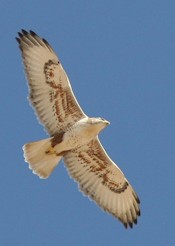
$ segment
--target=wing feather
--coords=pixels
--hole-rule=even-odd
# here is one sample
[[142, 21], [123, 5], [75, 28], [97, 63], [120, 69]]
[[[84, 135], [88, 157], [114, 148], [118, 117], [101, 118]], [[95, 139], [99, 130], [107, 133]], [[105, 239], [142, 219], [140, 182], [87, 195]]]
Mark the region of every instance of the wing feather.
[[109, 157], [102, 146], [97, 137], [87, 145], [80, 148], [67, 153], [64, 157], [64, 161], [68, 170], [69, 174], [79, 183], [79, 187], [81, 191], [92, 199], [103, 209], [119, 219], [127, 229], [128, 226], [132, 227], [133, 223], [137, 223], [137, 218], [140, 214], [140, 210], [139, 205], [140, 201], [137, 195], [127, 180], [122, 172], [119, 168]]
[[20, 48], [22, 52], [23, 61], [25, 68], [26, 74], [28, 79], [29, 91], [29, 99], [36, 112], [37, 115], [41, 123], [43, 124], [50, 135], [53, 135], [58, 132], [65, 130], [66, 127], [72, 125], [76, 121], [86, 116], [80, 107], [75, 97], [73, 92], [68, 78], [58, 58], [52, 48], [46, 40], [41, 38], [36, 34], [33, 31], [27, 32], [23, 29], [22, 31], [17, 39]]

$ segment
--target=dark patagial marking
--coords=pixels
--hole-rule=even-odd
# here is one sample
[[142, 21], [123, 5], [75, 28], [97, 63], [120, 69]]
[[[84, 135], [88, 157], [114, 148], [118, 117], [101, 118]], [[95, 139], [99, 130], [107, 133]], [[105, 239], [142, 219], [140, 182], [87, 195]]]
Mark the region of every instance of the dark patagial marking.
[[56, 67], [59, 63], [59, 60], [56, 64], [54, 61], [50, 60], [46, 63], [45, 62], [44, 68], [44, 72], [46, 79], [46, 83], [50, 85], [49, 86], [55, 89], [57, 89], [61, 86], [59, 85], [57, 85], [55, 80], [54, 79], [54, 69], [55, 71]]
[[[49, 61], [45, 63], [44, 67], [44, 71], [46, 82], [50, 88], [49, 95], [50, 102], [55, 102], [54, 105], [54, 109], [57, 116], [58, 114], [59, 122], [63, 123], [67, 117], [71, 114], [73, 119], [82, 118], [80, 117], [84, 116], [82, 112], [80, 112], [79, 108], [75, 100], [73, 99], [69, 88], [63, 88], [61, 84], [61, 83], [65, 81], [57, 81], [55, 78], [55, 71], [57, 67], [60, 62], [55, 62], [52, 60], [47, 60]], [[63, 116], [62, 117], [61, 110], [65, 111]]]

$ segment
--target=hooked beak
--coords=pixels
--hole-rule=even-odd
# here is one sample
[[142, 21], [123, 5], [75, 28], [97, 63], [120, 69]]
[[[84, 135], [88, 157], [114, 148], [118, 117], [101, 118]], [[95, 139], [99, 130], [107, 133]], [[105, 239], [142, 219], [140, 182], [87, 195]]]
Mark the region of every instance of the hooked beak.
[[110, 122], [106, 120], [105, 121], [106, 125], [110, 125]]

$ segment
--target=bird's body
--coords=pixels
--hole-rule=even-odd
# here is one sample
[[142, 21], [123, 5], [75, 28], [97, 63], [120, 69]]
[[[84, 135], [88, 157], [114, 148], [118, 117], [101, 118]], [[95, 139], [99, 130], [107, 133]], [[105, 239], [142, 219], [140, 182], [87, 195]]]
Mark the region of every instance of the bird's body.
[[98, 138], [98, 134], [110, 123], [102, 118], [89, 118], [83, 111], [79, 105], [74, 95], [68, 78], [58, 58], [53, 50], [46, 40], [42, 39], [32, 31], [28, 32], [22, 30], [17, 39], [21, 50], [29, 85], [30, 101], [40, 121], [45, 127], [50, 136], [49, 138], [35, 142], [29, 143], [23, 146], [25, 159], [35, 174], [42, 178], [47, 178], [51, 174], [62, 158], [63, 158], [69, 173], [79, 184], [80, 189], [97, 203], [102, 208], [118, 218], [124, 225], [132, 227], [133, 223], [137, 223], [137, 218], [140, 214], [139, 199], [132, 187], [129, 183], [120, 169], [109, 157], [102, 146]]
[[[109, 122], [103, 119], [99, 118], [91, 118], [85, 117], [77, 122], [72, 126], [71, 126], [69, 130], [65, 132], [63, 136], [63, 140], [65, 151], [68, 150], [77, 149], [87, 144], [95, 138], [103, 128], [105, 128], [109, 123]], [[55, 147], [59, 149], [59, 146], [56, 145]]]

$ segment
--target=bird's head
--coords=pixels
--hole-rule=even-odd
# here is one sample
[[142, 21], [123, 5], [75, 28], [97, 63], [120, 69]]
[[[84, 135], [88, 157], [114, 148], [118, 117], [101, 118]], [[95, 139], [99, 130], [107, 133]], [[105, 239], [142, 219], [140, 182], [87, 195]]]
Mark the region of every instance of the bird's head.
[[98, 118], [94, 118], [96, 119], [96, 123], [99, 124], [103, 124], [105, 127], [110, 124], [110, 122], [103, 118], [99, 117]]
[[99, 117], [97, 118], [90, 118], [90, 123], [97, 129], [98, 133], [103, 129], [111, 123], [103, 118]]

